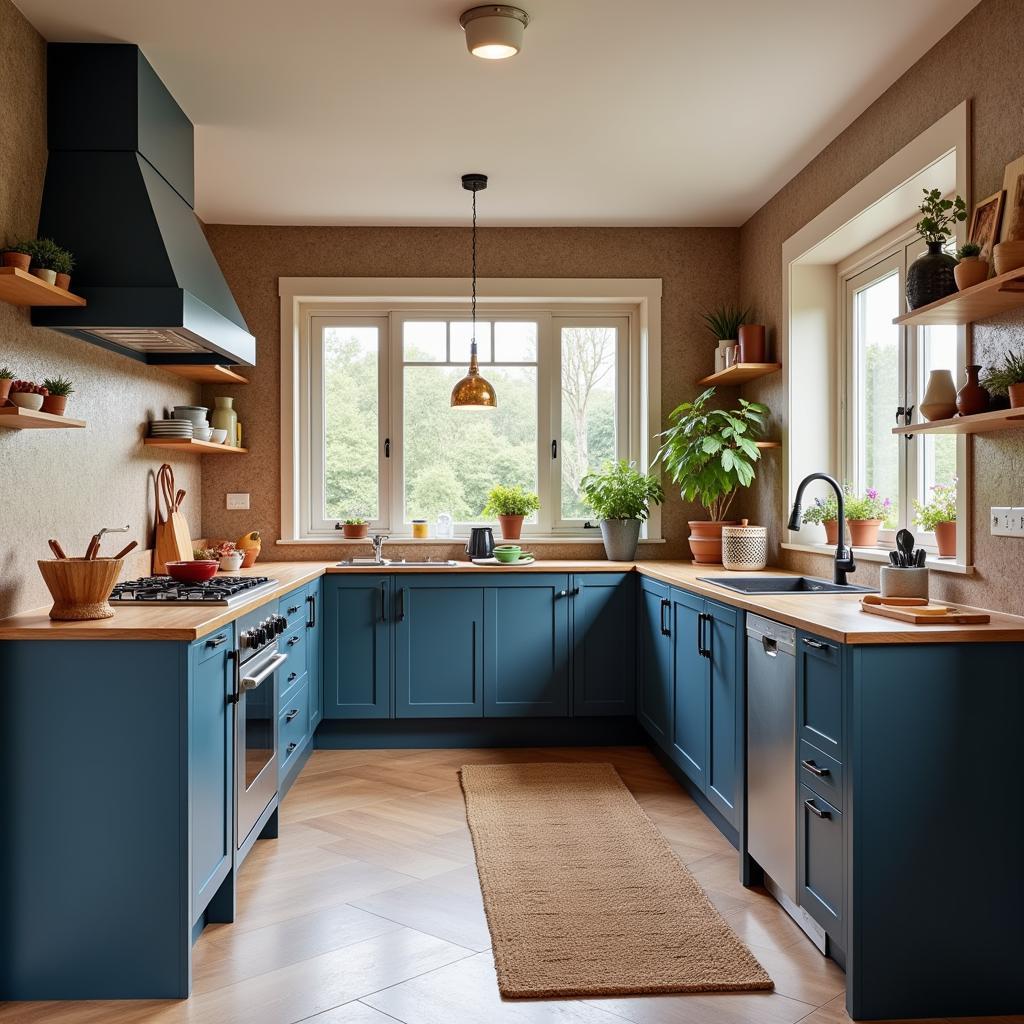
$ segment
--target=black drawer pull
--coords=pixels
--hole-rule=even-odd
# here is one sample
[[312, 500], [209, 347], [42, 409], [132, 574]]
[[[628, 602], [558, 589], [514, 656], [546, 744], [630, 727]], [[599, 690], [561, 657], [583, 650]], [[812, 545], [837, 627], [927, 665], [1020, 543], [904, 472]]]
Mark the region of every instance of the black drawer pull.
[[298, 744], [295, 742], [290, 742], [286, 749], [286, 756], [290, 755], [297, 748]]
[[215, 648], [226, 642], [227, 638], [227, 633], [222, 633], [206, 641], [205, 646], [209, 648]]
[[827, 768], [822, 768], [816, 765], [814, 761], [806, 759], [801, 762], [802, 766], [816, 776], [823, 777], [830, 775], [830, 770]]
[[830, 646], [819, 641], [804, 637], [802, 640], [803, 644], [814, 649], [823, 650], [830, 650]]
[[299, 611], [302, 605], [297, 605], [295, 606], [290, 606], [287, 611], [287, 615], [292, 615]]
[[297, 716], [299, 712], [299, 708], [293, 708], [286, 714], [285, 718], [286, 722], [290, 722]]
[[287, 682], [292, 682], [297, 678], [298, 674], [295, 672], [291, 672], [287, 678]]
[[286, 642], [289, 647], [296, 645], [300, 640], [300, 636], [296, 635], [291, 638]]
[[807, 799], [803, 802], [806, 808], [819, 818], [824, 819], [830, 819], [832, 814], [828, 811], [817, 808], [812, 799]]

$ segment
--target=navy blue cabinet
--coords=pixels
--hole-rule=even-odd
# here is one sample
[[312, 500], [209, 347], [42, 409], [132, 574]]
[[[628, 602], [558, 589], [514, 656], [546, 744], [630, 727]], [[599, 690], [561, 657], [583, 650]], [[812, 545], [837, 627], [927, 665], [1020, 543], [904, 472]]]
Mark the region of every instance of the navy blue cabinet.
[[325, 624], [323, 638], [323, 713], [325, 718], [388, 718], [392, 715], [390, 618], [392, 614], [392, 584], [389, 576], [345, 575], [327, 575], [323, 581], [323, 614]]
[[307, 618], [306, 623], [307, 637], [306, 646], [309, 713], [309, 728], [311, 735], [323, 716], [323, 705], [322, 682], [323, 677], [322, 618], [322, 585], [319, 579], [308, 585], [305, 601]]
[[739, 806], [745, 760], [743, 746], [743, 719], [745, 703], [743, 637], [744, 618], [736, 609], [711, 601], [705, 603], [703, 641], [708, 671], [707, 694], [707, 750], [705, 795], [714, 807], [735, 827], [739, 827]]
[[480, 586], [462, 586], [436, 576], [394, 578], [395, 712], [398, 718], [478, 717], [483, 713], [484, 591]]
[[706, 788], [708, 752], [709, 701], [708, 666], [704, 653], [705, 599], [674, 588], [671, 592], [671, 619], [673, 635], [673, 682], [672, 741], [671, 754], [676, 763], [703, 793]]
[[572, 709], [575, 716], [621, 716], [634, 714], [636, 684], [636, 585], [632, 575], [620, 573], [575, 574], [570, 580], [571, 590]]
[[842, 762], [842, 698], [843, 670], [842, 645], [798, 630], [796, 645], [797, 673], [797, 723], [799, 738]]
[[671, 747], [671, 738], [673, 698], [673, 657], [670, 586], [641, 576], [640, 583], [637, 702], [637, 716], [652, 738], [667, 752]]

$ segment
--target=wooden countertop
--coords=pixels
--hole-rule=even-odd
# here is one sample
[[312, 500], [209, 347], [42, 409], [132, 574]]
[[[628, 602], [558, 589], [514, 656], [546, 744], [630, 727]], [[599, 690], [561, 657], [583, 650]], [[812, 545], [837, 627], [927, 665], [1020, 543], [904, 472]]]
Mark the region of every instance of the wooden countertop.
[[82, 622], [55, 622], [48, 618], [48, 606], [0, 620], [0, 640], [111, 639], [191, 641], [203, 637], [239, 617], [243, 613], [323, 575], [338, 573], [357, 574], [452, 573], [467, 574], [569, 572], [634, 572], [846, 644], [867, 644], [1024, 642], [1024, 618], [992, 611], [990, 624], [917, 626], [861, 612], [858, 594], [788, 595], [744, 595], [700, 580], [704, 576], [795, 575], [772, 568], [759, 573], [730, 573], [717, 566], [699, 566], [679, 561], [612, 562], [601, 560], [540, 560], [528, 567], [505, 570], [461, 562], [454, 566], [418, 567], [376, 566], [338, 566], [336, 562], [312, 561], [259, 562], [254, 568], [231, 575], [275, 577], [279, 584], [273, 591], [231, 609], [196, 606], [117, 606], [114, 618]]

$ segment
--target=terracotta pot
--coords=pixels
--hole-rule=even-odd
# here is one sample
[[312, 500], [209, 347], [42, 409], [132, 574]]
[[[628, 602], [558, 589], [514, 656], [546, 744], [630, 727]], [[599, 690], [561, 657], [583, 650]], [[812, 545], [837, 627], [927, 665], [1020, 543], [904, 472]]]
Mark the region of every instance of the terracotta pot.
[[249, 548], [243, 549], [243, 558], [241, 566], [242, 569], [250, 568], [256, 561], [260, 553], [260, 547], [251, 547]]
[[1024, 407], [1024, 383], [1009, 385], [1008, 391], [1009, 399], [1011, 408], [1020, 408]]
[[55, 282], [56, 286], [64, 290], [70, 290], [71, 275], [67, 273], [57, 273]]
[[838, 527], [838, 520], [824, 520], [822, 524], [825, 530], [826, 536], [826, 543], [833, 546], [838, 544], [838, 538], [839, 534]]
[[691, 532], [688, 540], [692, 555], [692, 561], [696, 564], [722, 564], [722, 527], [727, 526], [734, 526], [739, 525], [738, 521], [688, 521]]
[[956, 557], [956, 521], [936, 523], [934, 530], [939, 557]]
[[964, 290], [987, 280], [989, 273], [989, 263], [979, 257], [963, 257], [954, 268], [954, 277], [959, 290]]
[[990, 397], [989, 392], [979, 384], [979, 375], [982, 368], [980, 365], [971, 365], [966, 367], [967, 381], [957, 394], [957, 408], [961, 416], [968, 416], [987, 411], [990, 404]]
[[919, 411], [924, 418], [931, 421], [953, 417], [957, 411], [957, 395], [955, 383], [951, 372], [945, 368], [930, 371], [926, 392], [919, 406]]
[[48, 395], [43, 398], [42, 412], [58, 415], [64, 415], [67, 403], [67, 396], [59, 395]]
[[10, 390], [13, 380], [6, 378], [0, 378], [0, 406], [6, 405], [8, 401]]
[[523, 525], [525, 517], [521, 515], [498, 515], [503, 540], [510, 541], [520, 539]]
[[764, 325], [758, 324], [744, 324], [739, 327], [739, 361], [745, 363], [762, 363], [766, 361], [766, 330]]
[[1016, 240], [1008, 240], [995, 245], [993, 249], [993, 258], [996, 274], [1000, 275], [1024, 266], [1024, 241]]
[[848, 519], [847, 524], [850, 534], [852, 547], [877, 547], [879, 531], [883, 520], [874, 519], [862, 520]]
[[347, 539], [361, 539], [366, 538], [368, 531], [368, 525], [364, 523], [362, 524], [349, 524], [345, 523], [342, 528], [343, 536]]
[[54, 285], [56, 281], [56, 272], [46, 268], [37, 268], [31, 271], [33, 275], [49, 284]]
[[3, 266], [8, 267], [14, 267], [25, 271], [29, 270], [31, 263], [31, 256], [27, 254], [15, 252], [5, 252], [3, 255]]

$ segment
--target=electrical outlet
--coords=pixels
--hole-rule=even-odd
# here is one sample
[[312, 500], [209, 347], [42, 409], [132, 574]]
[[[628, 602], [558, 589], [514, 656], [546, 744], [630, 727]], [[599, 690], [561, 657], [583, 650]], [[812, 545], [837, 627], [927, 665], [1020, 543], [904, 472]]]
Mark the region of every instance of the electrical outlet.
[[990, 531], [992, 536], [1011, 536], [1011, 507], [992, 507], [990, 510]]
[[1024, 508], [1020, 507], [1015, 507], [1010, 510], [1010, 529], [1011, 535], [1018, 537], [1024, 537]]
[[249, 493], [227, 493], [226, 498], [226, 508], [229, 510], [248, 510], [250, 507], [250, 497]]

